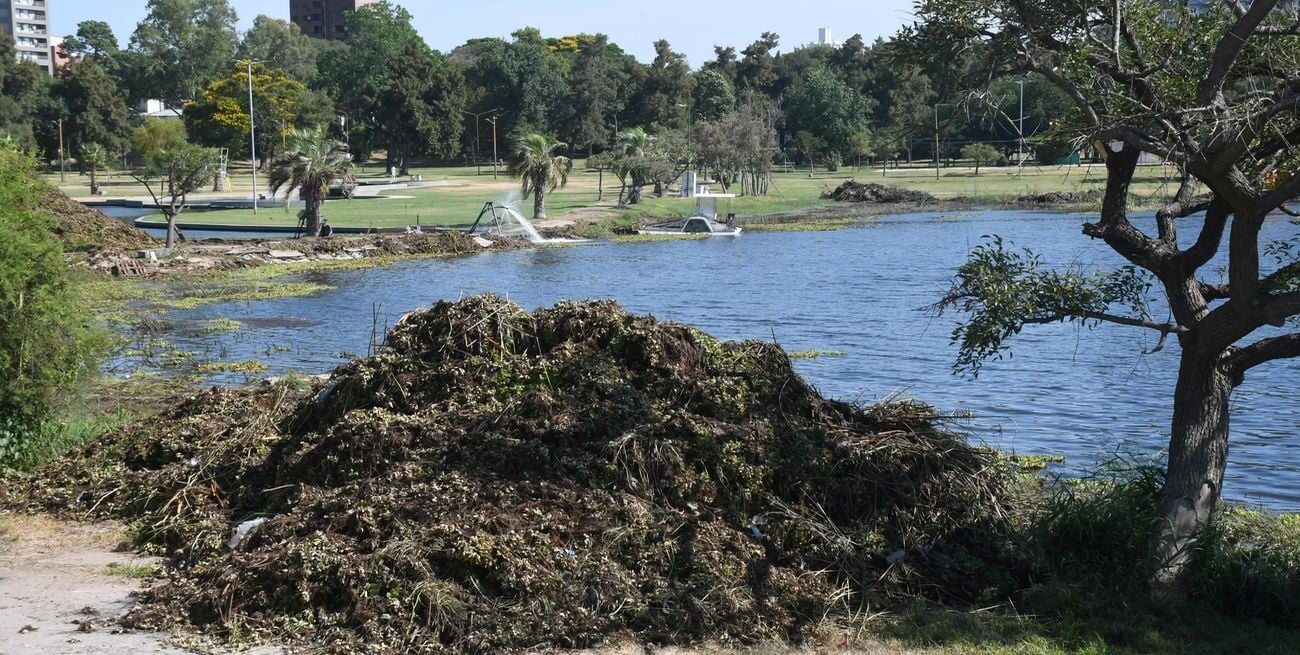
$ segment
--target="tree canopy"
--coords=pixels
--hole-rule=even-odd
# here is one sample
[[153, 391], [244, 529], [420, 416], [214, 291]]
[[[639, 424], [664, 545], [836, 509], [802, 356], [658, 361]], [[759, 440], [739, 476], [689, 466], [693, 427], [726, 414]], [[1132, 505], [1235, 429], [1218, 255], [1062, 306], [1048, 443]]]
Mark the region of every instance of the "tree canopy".
[[[1227, 460], [1231, 395], [1253, 368], [1300, 355], [1300, 333], [1285, 330], [1300, 312], [1299, 262], [1292, 250], [1268, 262], [1269, 244], [1260, 242], [1263, 222], [1300, 193], [1300, 176], [1283, 179], [1272, 172], [1294, 170], [1300, 153], [1293, 145], [1300, 136], [1296, 71], [1300, 69], [1300, 33], [1293, 3], [1268, 0], [1199, 6], [1147, 0], [1107, 3], [989, 0], [955, 3], [928, 0], [917, 3], [918, 24], [904, 36], [922, 65], [937, 66], [974, 50], [985, 52], [986, 77], [1037, 73], [1068, 96], [1072, 107], [1062, 126], [1081, 145], [1102, 155], [1108, 174], [1100, 216], [1083, 226], [1084, 235], [1103, 242], [1131, 264], [1119, 272], [1042, 270], [1036, 259], [995, 240], [974, 253], [943, 304], [973, 312], [954, 336], [961, 347], [960, 363], [972, 365], [1003, 350], [1005, 340], [1029, 325], [1051, 321], [1112, 322], [1155, 331], [1161, 348], [1172, 337], [1181, 348], [1161, 520], [1153, 538], [1153, 590], [1166, 599], [1182, 598], [1198, 538], [1218, 507]], [[1144, 154], [1166, 160], [1178, 170], [1178, 185], [1149, 228], [1132, 219], [1129, 188]], [[1226, 256], [1226, 276], [1212, 261]], [[1158, 313], [1147, 302], [1165, 305]]]
[[146, 17], [137, 27], [131, 38], [131, 48], [145, 58], [143, 74], [151, 81], [150, 87], [154, 95], [172, 106], [180, 106], [183, 102], [196, 98], [201, 90], [227, 67], [235, 52], [237, 14], [226, 0], [148, 0]]

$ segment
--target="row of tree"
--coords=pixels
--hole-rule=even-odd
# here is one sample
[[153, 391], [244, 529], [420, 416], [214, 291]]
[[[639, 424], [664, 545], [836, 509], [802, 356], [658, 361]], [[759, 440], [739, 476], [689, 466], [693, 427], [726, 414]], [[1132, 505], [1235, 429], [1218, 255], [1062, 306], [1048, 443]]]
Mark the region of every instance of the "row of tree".
[[[656, 41], [654, 60], [643, 64], [601, 34], [547, 38], [534, 28], [519, 29], [509, 39], [475, 38], [446, 54], [430, 49], [413, 27], [411, 13], [387, 0], [365, 6], [350, 16], [347, 37], [336, 42], [309, 38], [288, 22], [260, 15], [243, 35], [236, 30], [236, 15], [226, 0], [149, 0], [147, 14], [123, 49], [106, 22], [83, 21], [63, 45], [72, 61], [51, 81], [29, 65], [15, 64], [11, 43], [0, 44], [0, 133], [54, 157], [60, 145], [59, 121], [69, 155], [92, 143], [116, 157], [129, 151], [134, 104], [154, 97], [183, 110], [190, 139], [198, 144], [229, 149], [231, 156], [248, 156], [250, 81], [257, 148], [261, 165], [280, 154], [292, 129], [326, 125], [358, 155], [384, 150], [389, 165], [404, 170], [413, 157], [484, 157], [497, 140], [509, 144], [530, 133], [547, 134], [569, 145], [570, 154], [607, 152], [610, 169], [628, 182], [630, 201], [640, 196], [636, 181], [658, 181], [666, 171], [698, 161], [727, 185], [738, 182], [745, 193], [763, 193], [772, 158], [783, 154], [836, 167], [845, 159], [931, 157], [935, 127], [960, 140], [1015, 143], [1018, 121], [1001, 108], [1013, 103], [1020, 89], [1011, 82], [985, 83], [988, 93], [973, 103], [962, 91], [971, 86], [984, 58], [974, 53], [937, 72], [899, 61], [893, 41], [868, 44], [856, 35], [841, 46], [810, 46], [781, 54], [778, 34], [766, 33], [743, 50], [717, 46], [715, 57], [695, 70], [667, 41]], [[1039, 77], [1026, 82], [1024, 133], [1038, 132], [1068, 111], [1066, 97]]]

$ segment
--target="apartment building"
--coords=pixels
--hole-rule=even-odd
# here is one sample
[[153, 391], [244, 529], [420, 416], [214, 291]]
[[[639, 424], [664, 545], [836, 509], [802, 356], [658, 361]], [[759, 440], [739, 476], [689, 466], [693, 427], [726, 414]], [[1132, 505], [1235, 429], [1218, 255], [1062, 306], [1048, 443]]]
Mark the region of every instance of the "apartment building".
[[375, 0], [290, 0], [290, 20], [297, 25], [306, 36], [333, 40], [342, 38], [346, 32], [346, 23], [344, 12], [355, 11], [358, 7], [375, 2]]
[[18, 59], [35, 63], [52, 75], [54, 68], [49, 31], [49, 0], [0, 0], [0, 30], [15, 37]]

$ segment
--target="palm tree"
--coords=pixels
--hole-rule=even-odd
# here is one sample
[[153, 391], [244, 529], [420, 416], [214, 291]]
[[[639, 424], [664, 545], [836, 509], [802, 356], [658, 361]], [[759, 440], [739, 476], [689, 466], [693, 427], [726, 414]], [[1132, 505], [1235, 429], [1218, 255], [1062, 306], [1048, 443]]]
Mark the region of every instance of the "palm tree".
[[534, 219], [546, 219], [544, 194], [566, 185], [568, 175], [573, 165], [569, 158], [555, 154], [557, 150], [568, 145], [545, 135], [532, 133], [522, 137], [515, 143], [514, 158], [509, 167], [508, 172], [512, 176], [522, 180], [522, 195], [527, 196], [531, 193], [534, 197]]
[[322, 224], [320, 208], [331, 183], [338, 181], [346, 182], [351, 178], [352, 162], [346, 144], [326, 137], [324, 130], [317, 128], [292, 130], [287, 137], [287, 147], [270, 165], [270, 188], [274, 194], [284, 187], [289, 195], [298, 190], [306, 206], [300, 216], [304, 219], [306, 233], [312, 236], [320, 236]]
[[84, 167], [89, 169], [91, 195], [99, 195], [100, 191], [97, 174], [99, 170], [104, 167], [109, 162], [109, 157], [107, 151], [97, 143], [89, 143], [81, 148], [80, 158], [80, 162]]
[[[648, 134], [643, 127], [634, 127], [618, 134], [616, 147], [623, 161], [621, 179], [631, 178], [631, 189], [626, 189], [628, 203], [635, 204], [640, 202], [642, 194], [642, 188], [647, 185], [645, 159], [652, 148], [655, 140], [654, 136]], [[620, 191], [620, 204], [622, 204], [623, 192]]]

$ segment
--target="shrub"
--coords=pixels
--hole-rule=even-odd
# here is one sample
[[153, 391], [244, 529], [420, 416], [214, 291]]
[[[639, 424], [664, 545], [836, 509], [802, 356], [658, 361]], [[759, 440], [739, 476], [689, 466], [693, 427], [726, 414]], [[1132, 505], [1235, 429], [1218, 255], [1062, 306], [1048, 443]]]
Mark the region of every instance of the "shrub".
[[1040, 164], [1047, 165], [1056, 165], [1062, 163], [1073, 155], [1075, 151], [1072, 143], [1068, 142], [1049, 141], [1045, 141], [1034, 145], [1034, 154], [1035, 158]]
[[[1148, 552], [1153, 526], [1159, 519], [1159, 496], [1164, 477], [1162, 468], [1116, 460], [1085, 479], [1048, 482], [1046, 493], [1024, 527], [1022, 544], [1035, 581], [1046, 584], [1043, 599], [1066, 599], [1071, 612], [1090, 606], [1104, 611], [1118, 597], [1143, 602], [1154, 566]], [[1231, 617], [1265, 621], [1289, 628], [1300, 627], [1300, 515], [1279, 515], [1231, 505], [1222, 510], [1200, 542], [1190, 590], [1192, 602]]]
[[10, 149], [0, 149], [0, 466], [8, 466], [22, 459], [48, 418], [52, 401], [84, 372], [93, 369], [101, 342], [86, 310], [74, 301], [69, 287], [67, 270], [55, 232], [55, 220], [40, 211], [39, 200], [50, 191], [34, 174], [34, 160]]
[[1040, 507], [1033, 514], [1024, 532], [1026, 553], [1031, 567], [1039, 579], [1125, 594], [1141, 592], [1153, 569], [1148, 555], [1151, 529], [1158, 516], [1158, 500], [1164, 472], [1158, 467], [1116, 460], [1103, 465], [1087, 478], [1051, 481]]

